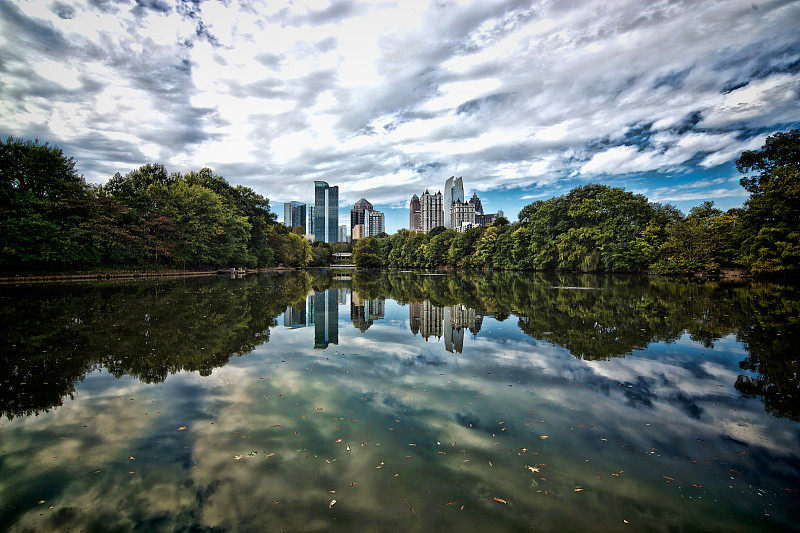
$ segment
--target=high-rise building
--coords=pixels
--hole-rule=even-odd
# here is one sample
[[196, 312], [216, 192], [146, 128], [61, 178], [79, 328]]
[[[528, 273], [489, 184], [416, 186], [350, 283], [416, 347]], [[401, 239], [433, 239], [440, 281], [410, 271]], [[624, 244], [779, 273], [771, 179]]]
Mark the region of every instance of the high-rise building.
[[314, 231], [315, 241], [329, 243], [336, 242], [338, 235], [338, 186], [329, 186], [325, 181], [315, 181], [315, 199], [314, 222]]
[[450, 216], [450, 206], [457, 201], [464, 202], [464, 193], [462, 177], [456, 178], [452, 176], [445, 182], [445, 190], [443, 198], [444, 220], [444, 226], [448, 228], [454, 228]]
[[352, 228], [352, 239], [355, 240], [360, 239], [365, 237], [365, 227], [363, 224], [359, 224]]
[[422, 231], [428, 233], [433, 228], [444, 224], [442, 196], [441, 191], [431, 195], [427, 189], [426, 191], [420, 198], [420, 214]]
[[411, 198], [409, 209], [409, 229], [412, 231], [422, 231], [421, 220], [421, 210], [419, 197], [415, 194]]
[[306, 223], [306, 204], [301, 202], [293, 201], [292, 202], [284, 203], [284, 224], [291, 228], [298, 226], [302, 226], [305, 233]]
[[338, 231], [338, 242], [349, 242], [349, 238], [347, 234], [347, 225], [340, 225]]
[[450, 207], [451, 219], [452, 228], [459, 232], [463, 232], [464, 230], [475, 226], [475, 215], [476, 215], [473, 204], [468, 202], [464, 203], [457, 199]]
[[385, 216], [381, 211], [369, 210], [364, 213], [365, 236], [370, 237], [376, 236], [385, 231]]
[[353, 229], [356, 225], [365, 224], [365, 211], [372, 210], [374, 206], [364, 198], [362, 198], [356, 202], [351, 210], [350, 221], [351, 235]]
[[306, 232], [312, 236], [313, 236], [314, 232], [314, 206], [310, 204], [307, 208], [307, 228]]
[[472, 198], [470, 198], [469, 203], [473, 205], [476, 215], [483, 215], [484, 213], [481, 200], [478, 197], [476, 192], [474, 192]]

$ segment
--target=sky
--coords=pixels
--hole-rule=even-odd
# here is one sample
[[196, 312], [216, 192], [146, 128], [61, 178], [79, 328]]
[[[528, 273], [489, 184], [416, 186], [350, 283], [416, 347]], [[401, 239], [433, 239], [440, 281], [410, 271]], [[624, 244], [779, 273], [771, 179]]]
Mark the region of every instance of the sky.
[[387, 233], [408, 226], [408, 204], [412, 195], [443, 190], [447, 177], [462, 175], [467, 199], [477, 192], [487, 213], [502, 210], [512, 222], [522, 207], [592, 182], [623, 188], [659, 203], [671, 203], [685, 212], [709, 199], [722, 209], [740, 207], [747, 198], [734, 163], [742, 151], [760, 148], [768, 134], [800, 127], [800, 1], [679, 0], [403, 1], [116, 0], [0, 0], [0, 136], [43, 140], [62, 148], [88, 182], [99, 184], [147, 163], [162, 163], [171, 173], [209, 168], [232, 184], [247, 186], [266, 197], [282, 221], [284, 201], [313, 202], [313, 181], [320, 180], [339, 186], [340, 224], [348, 224], [351, 205], [363, 196], [386, 215]]

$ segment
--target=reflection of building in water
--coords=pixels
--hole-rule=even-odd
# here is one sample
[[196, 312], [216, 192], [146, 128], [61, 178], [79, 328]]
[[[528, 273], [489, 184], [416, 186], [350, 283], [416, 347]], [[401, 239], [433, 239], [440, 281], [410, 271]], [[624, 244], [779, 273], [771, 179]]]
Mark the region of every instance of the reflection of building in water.
[[376, 320], [384, 318], [385, 312], [385, 299], [383, 298], [368, 300], [362, 300], [359, 296], [357, 292], [353, 292], [351, 299], [351, 319], [355, 327], [364, 333]]
[[315, 330], [315, 348], [326, 348], [330, 344], [338, 344], [338, 311], [339, 295], [337, 289], [328, 289], [328, 290], [312, 293], [309, 297], [309, 305], [310, 311], [309, 324], [313, 323]]
[[422, 303], [410, 303], [409, 308], [409, 320], [411, 332], [415, 335], [420, 332], [421, 321]]
[[444, 337], [446, 351], [459, 353], [463, 352], [464, 333], [467, 328], [475, 335], [479, 332], [482, 324], [483, 316], [462, 304], [444, 307], [435, 306], [428, 301], [420, 303], [412, 303], [409, 307], [409, 320], [411, 332], [415, 335], [419, 333], [427, 340], [429, 336]]
[[414, 303], [410, 305], [410, 326], [413, 334], [421, 333], [422, 337], [426, 339], [432, 336], [441, 337], [442, 333], [443, 307], [433, 305], [430, 301], [425, 301], [421, 303]]
[[302, 328], [306, 326], [306, 304], [305, 300], [303, 300], [293, 306], [288, 306], [284, 314], [283, 325], [290, 328]]
[[[458, 324], [458, 320], [464, 313], [460, 313], [458, 308], [464, 306], [458, 305], [445, 307], [443, 311], [443, 319], [444, 323], [443, 328], [445, 346], [446, 350], [452, 353], [454, 350], [459, 353], [463, 352], [464, 327]], [[474, 310], [473, 315], [474, 318]]]

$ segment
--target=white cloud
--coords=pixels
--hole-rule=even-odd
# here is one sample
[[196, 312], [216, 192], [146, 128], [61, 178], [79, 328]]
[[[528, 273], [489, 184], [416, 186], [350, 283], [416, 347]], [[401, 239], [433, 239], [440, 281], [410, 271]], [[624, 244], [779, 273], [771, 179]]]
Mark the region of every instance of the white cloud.
[[[89, 3], [75, 3], [62, 19], [51, 4], [39, 2], [0, 3], [0, 53], [4, 59], [3, 85], [0, 89], [0, 133], [73, 146], [80, 170], [92, 182], [106, 181], [119, 158], [119, 151], [86, 143], [83, 139], [120, 139], [120, 132], [140, 156], [152, 157], [159, 142], [162, 161], [179, 165], [178, 172], [214, 165], [225, 170], [228, 181], [252, 187], [266, 196], [287, 198], [310, 189], [312, 179], [321, 176], [348, 191], [374, 191], [373, 204], [399, 202], [420, 190], [415, 173], [405, 173], [400, 166], [442, 169], [426, 171], [425, 179], [442, 181], [456, 169], [484, 189], [558, 183], [580, 177], [604, 176], [623, 184], [630, 173], [657, 190], [668, 176], [729, 165], [744, 149], [759, 148], [767, 132], [800, 126], [800, 75], [795, 70], [797, 3], [760, 4], [758, 9], [721, 0], [660, 5], [625, 0], [611, 4], [590, 1], [536, 5], [472, 2], [343, 2], [212, 3], [160, 9], [131, 4], [108, 5], [105, 13]], [[629, 138], [634, 127], [645, 131], [640, 139]], [[394, 176], [394, 183], [384, 183], [379, 176]], [[343, 194], [343, 203], [357, 200]]]

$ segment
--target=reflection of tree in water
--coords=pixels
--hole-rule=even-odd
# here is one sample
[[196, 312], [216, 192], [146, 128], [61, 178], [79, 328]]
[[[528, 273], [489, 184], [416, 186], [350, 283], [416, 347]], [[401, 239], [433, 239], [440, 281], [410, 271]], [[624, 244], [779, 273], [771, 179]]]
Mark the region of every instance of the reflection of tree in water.
[[224, 365], [232, 355], [243, 355], [269, 339], [269, 329], [286, 306], [305, 297], [310, 284], [308, 276], [302, 273], [282, 276], [262, 275], [235, 279], [210, 277], [119, 283], [72, 284], [6, 287], [0, 302], [0, 317], [4, 325], [3, 345], [6, 356], [0, 359], [0, 374], [3, 380], [0, 389], [0, 412], [10, 417], [37, 413], [61, 404], [64, 397], [74, 392], [74, 383], [96, 367], [104, 367], [117, 377], [127, 374], [149, 383], [161, 382], [171, 373], [187, 370], [207, 375], [215, 368]]
[[[797, 419], [800, 414], [800, 379], [796, 345], [800, 337], [800, 293], [795, 289], [767, 283], [734, 284], [715, 281], [634, 276], [504, 272], [472, 273], [458, 272], [445, 277], [399, 272], [357, 272], [353, 278], [353, 289], [370, 298], [392, 298], [404, 304], [419, 304], [425, 302], [438, 308], [462, 304], [480, 314], [505, 319], [511, 314], [517, 316], [520, 329], [530, 336], [568, 349], [573, 356], [591, 361], [625, 356], [654, 342], [673, 342], [685, 334], [708, 348], [721, 338], [733, 334], [749, 349], [750, 355], [741, 364], [741, 368], [758, 374], [755, 378], [740, 375], [735, 386], [743, 393], [762, 396], [766, 409], [776, 415]], [[411, 328], [423, 332], [423, 325], [411, 309]]]
[[778, 416], [786, 416], [793, 420], [800, 420], [800, 360], [797, 342], [800, 337], [800, 293], [796, 288], [758, 283], [751, 286], [747, 294], [737, 299], [737, 311], [741, 316], [741, 327], [737, 328], [737, 337], [748, 350], [749, 354], [740, 364], [740, 368], [756, 373], [756, 377], [738, 376], [735, 387], [746, 396], [761, 396], [767, 411]]

